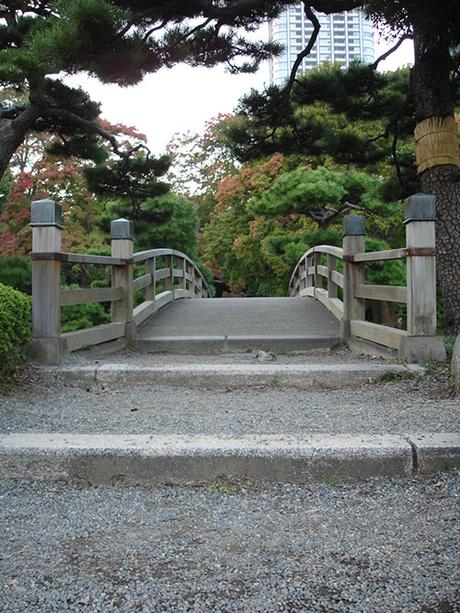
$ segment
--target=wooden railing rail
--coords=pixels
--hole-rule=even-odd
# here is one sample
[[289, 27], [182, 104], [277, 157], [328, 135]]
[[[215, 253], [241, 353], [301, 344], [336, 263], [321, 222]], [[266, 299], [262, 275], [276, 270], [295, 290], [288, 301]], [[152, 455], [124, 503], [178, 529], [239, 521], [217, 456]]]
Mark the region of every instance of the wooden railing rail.
[[[136, 341], [136, 328], [151, 315], [173, 300], [185, 298], [199, 298], [211, 296], [206, 281], [192, 260], [185, 254], [176, 250], [163, 248], [133, 253], [133, 234], [131, 222], [122, 218], [111, 223], [112, 256], [102, 256], [61, 252], [62, 215], [60, 206], [50, 199], [32, 202], [32, 323], [33, 341], [30, 347], [31, 358], [44, 363], [58, 363], [69, 352], [85, 347], [123, 338], [132, 343]], [[111, 302], [111, 323], [73, 332], [61, 333], [60, 328], [61, 306]], [[61, 289], [61, 269], [62, 263], [104, 266], [111, 268], [111, 287], [66, 289]], [[143, 292], [143, 301], [135, 307], [136, 292]], [[134, 278], [134, 271], [144, 273]]]
[[[435, 197], [427, 194], [416, 194], [406, 200], [406, 248], [366, 252], [364, 242], [365, 235], [364, 218], [355, 214], [344, 217], [343, 248], [325, 245], [310, 248], [300, 259], [291, 277], [288, 296], [310, 296], [318, 300], [331, 311], [340, 322], [340, 333], [343, 340], [350, 343], [356, 338], [397, 350], [399, 355], [412, 362], [445, 360], [445, 349], [442, 337], [436, 334], [435, 218]], [[367, 284], [365, 280], [365, 263], [396, 259], [406, 259], [407, 281], [406, 286], [394, 286]], [[366, 321], [365, 314], [366, 300], [393, 302], [407, 305], [407, 330]], [[343, 261], [341, 273], [337, 268], [337, 261]], [[327, 266], [322, 262], [327, 255]]]

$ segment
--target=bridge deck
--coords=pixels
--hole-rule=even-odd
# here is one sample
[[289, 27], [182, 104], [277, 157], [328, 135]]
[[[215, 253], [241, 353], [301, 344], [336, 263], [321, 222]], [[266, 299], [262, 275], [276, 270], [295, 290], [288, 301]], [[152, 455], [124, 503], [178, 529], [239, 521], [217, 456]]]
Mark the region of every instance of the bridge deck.
[[193, 350], [234, 349], [298, 350], [332, 346], [337, 342], [338, 332], [338, 322], [320, 303], [311, 298], [224, 298], [222, 299], [180, 300], [169, 305], [147, 321], [138, 329], [138, 340], [139, 348], [150, 351]]

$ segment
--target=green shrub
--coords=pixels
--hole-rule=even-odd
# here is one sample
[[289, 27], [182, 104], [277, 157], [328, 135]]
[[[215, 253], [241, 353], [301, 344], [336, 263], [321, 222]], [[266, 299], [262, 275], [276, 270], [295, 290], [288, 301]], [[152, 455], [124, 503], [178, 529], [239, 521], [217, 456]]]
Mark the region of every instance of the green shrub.
[[61, 332], [63, 333], [90, 328], [96, 326], [110, 322], [110, 312], [104, 309], [103, 304], [99, 303], [95, 303], [93, 304], [88, 304], [63, 307], [61, 311]]
[[31, 301], [29, 297], [22, 293], [6, 285], [0, 284], [0, 379], [4, 379], [9, 376], [16, 373], [24, 359], [23, 346], [31, 341]]
[[7, 256], [3, 257], [0, 257], [0, 283], [9, 286], [27, 294], [31, 294], [32, 277], [31, 264], [31, 258], [28, 256]]

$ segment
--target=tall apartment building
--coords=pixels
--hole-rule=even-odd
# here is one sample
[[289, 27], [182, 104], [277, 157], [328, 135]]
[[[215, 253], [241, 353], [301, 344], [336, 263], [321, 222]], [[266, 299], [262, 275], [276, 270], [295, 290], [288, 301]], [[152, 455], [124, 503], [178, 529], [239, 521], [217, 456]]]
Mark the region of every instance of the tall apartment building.
[[[339, 63], [346, 67], [354, 60], [358, 60], [368, 63], [374, 62], [374, 49], [373, 28], [372, 24], [359, 9], [327, 15], [321, 13], [317, 13], [321, 27], [317, 41], [310, 54], [303, 61], [299, 71], [304, 72], [321, 64], [326, 61]], [[303, 2], [298, 2], [289, 7], [277, 18], [270, 23], [270, 40], [280, 43], [285, 47], [281, 55], [272, 59], [270, 63], [270, 83], [277, 85], [283, 85], [289, 75], [294, 62], [299, 52], [303, 50], [308, 43], [313, 29], [311, 22], [304, 16]]]

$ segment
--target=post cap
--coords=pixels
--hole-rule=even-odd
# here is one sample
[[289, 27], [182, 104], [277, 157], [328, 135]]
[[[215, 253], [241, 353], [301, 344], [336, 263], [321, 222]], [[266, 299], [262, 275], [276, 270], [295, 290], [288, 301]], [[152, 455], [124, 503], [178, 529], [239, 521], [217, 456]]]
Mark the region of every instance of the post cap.
[[352, 214], [344, 217], [343, 222], [343, 236], [363, 236], [366, 234], [365, 229], [365, 220], [363, 216], [359, 215]]
[[436, 221], [436, 198], [434, 195], [422, 193], [417, 193], [405, 199], [405, 217], [404, 224], [413, 221]]
[[31, 221], [30, 226], [35, 227], [49, 227], [51, 226], [63, 229], [62, 206], [53, 200], [47, 199], [41, 199], [43, 200], [32, 201], [31, 210]]
[[111, 240], [133, 240], [134, 238], [133, 226], [132, 221], [122, 218], [111, 221]]

